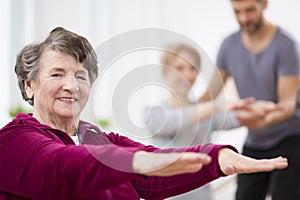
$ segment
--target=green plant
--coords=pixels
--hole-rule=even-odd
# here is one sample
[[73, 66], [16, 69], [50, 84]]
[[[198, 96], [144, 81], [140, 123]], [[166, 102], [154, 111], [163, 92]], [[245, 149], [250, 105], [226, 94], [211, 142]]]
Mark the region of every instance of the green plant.
[[17, 113], [21, 112], [26, 113], [30, 113], [31, 111], [31, 109], [26, 108], [21, 105], [16, 105], [18, 106], [12, 107], [9, 111], [10, 118], [11, 116], [12, 118], [16, 117]]
[[97, 120], [97, 124], [102, 128], [104, 128], [104, 129], [109, 127], [111, 124], [110, 120], [105, 118], [102, 118]]

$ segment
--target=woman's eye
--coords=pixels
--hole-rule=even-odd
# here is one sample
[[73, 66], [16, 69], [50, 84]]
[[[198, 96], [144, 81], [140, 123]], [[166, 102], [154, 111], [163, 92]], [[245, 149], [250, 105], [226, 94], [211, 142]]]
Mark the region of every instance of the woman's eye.
[[177, 66], [176, 69], [178, 71], [182, 71], [183, 69], [183, 67], [181, 66]]
[[61, 77], [63, 75], [61, 74], [56, 73], [51, 75], [53, 77]]
[[86, 80], [88, 79], [84, 76], [77, 76], [78, 79], [82, 80]]
[[193, 71], [197, 71], [198, 70], [194, 67], [190, 67], [192, 68], [189, 70]]

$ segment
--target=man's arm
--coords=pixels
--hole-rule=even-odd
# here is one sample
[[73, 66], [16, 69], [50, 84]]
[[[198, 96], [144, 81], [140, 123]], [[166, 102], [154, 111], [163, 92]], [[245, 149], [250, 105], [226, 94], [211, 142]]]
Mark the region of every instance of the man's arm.
[[280, 122], [281, 122], [291, 117], [294, 112], [296, 104], [297, 97], [297, 93], [299, 82], [299, 76], [283, 76], [279, 78], [277, 90], [278, 94], [278, 103], [276, 104], [272, 102], [266, 101], [258, 101], [252, 104], [248, 109], [241, 111], [238, 117], [239, 122], [249, 128], [253, 129], [260, 128]]
[[271, 124], [272, 124], [283, 121], [292, 116], [294, 112], [296, 106], [297, 98], [297, 92], [299, 84], [299, 77], [297, 76], [284, 76], [279, 79], [278, 86], [278, 99], [279, 97], [278, 105], [283, 108], [272, 112], [268, 113], [266, 117], [266, 125]]

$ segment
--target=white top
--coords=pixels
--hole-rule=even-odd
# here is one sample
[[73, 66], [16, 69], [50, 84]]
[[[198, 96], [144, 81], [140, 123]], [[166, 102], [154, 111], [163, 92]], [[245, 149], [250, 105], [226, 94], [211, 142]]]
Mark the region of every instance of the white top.
[[76, 145], [77, 145], [81, 144], [79, 142], [79, 138], [77, 133], [75, 136], [70, 136], [73, 141]]
[[[198, 115], [198, 111], [193, 108], [195, 107], [174, 108], [165, 102], [160, 105], [156, 105], [145, 109], [145, 123], [147, 127], [152, 135], [151, 140], [154, 145], [162, 148], [185, 147], [194, 146], [211, 142], [210, 137], [211, 132], [216, 130], [231, 129], [240, 126], [240, 125], [236, 119], [236, 113], [232, 112], [220, 112], [213, 115], [209, 118], [199, 123], [194, 122], [191, 118], [196, 111]], [[191, 200], [195, 199], [200, 200], [212, 200], [209, 185], [207, 184], [197, 189], [184, 194], [169, 198], [168, 200], [184, 200], [188, 199]]]

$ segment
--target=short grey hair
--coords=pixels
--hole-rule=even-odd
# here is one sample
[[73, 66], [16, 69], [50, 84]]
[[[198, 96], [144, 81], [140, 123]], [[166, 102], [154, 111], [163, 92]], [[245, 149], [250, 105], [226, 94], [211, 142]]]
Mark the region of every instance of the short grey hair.
[[20, 88], [23, 99], [29, 103], [29, 104], [33, 105], [33, 98], [29, 98], [26, 93], [25, 88], [25, 80], [36, 80], [38, 76], [39, 70], [39, 63], [42, 53], [46, 50], [54, 50], [60, 52], [66, 53], [74, 57], [78, 62], [82, 63], [84, 68], [88, 71], [90, 83], [93, 84], [96, 79], [98, 75], [97, 56], [92, 46], [87, 39], [61, 27], [56, 27], [58, 28], [53, 29], [45, 40], [40, 43], [26, 45], [20, 52], [17, 56], [16, 61], [15, 68], [15, 72], [17, 76], [19, 88]]

